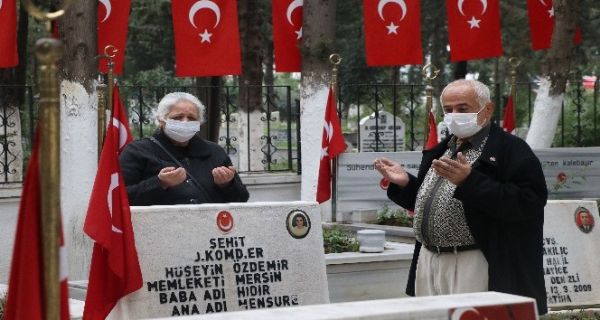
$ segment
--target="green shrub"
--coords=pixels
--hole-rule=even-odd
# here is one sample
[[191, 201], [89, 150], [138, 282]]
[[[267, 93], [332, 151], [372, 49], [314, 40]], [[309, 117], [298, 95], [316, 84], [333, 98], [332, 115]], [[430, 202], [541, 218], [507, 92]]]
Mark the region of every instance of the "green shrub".
[[324, 247], [325, 253], [355, 252], [359, 251], [359, 246], [358, 242], [354, 236], [348, 232], [339, 229], [335, 227], [330, 228], [323, 228]]
[[382, 225], [396, 226], [409, 227], [413, 227], [413, 217], [407, 215], [406, 211], [401, 208], [394, 210], [390, 209], [388, 205], [384, 204], [381, 210], [378, 211], [377, 216], [377, 224]]

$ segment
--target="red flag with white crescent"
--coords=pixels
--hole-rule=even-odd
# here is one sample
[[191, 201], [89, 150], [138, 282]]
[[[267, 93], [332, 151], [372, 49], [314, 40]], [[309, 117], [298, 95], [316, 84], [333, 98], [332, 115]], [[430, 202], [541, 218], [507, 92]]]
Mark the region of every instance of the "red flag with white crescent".
[[[528, 0], [527, 3], [530, 31], [532, 46], [532, 50], [543, 50], [551, 47], [552, 38], [555, 22], [555, 18], [553, 2], [552, 0]], [[582, 42], [581, 29], [577, 25], [573, 40], [576, 45]]]
[[[39, 164], [40, 166], [39, 141], [39, 132], [36, 130], [32, 151], [27, 169], [20, 203], [9, 282], [8, 294], [4, 316], [4, 320], [39, 319], [44, 319], [45, 291], [43, 277], [44, 269], [43, 265], [41, 227], [42, 222], [41, 211], [41, 197]], [[59, 239], [56, 239], [60, 246], [59, 253], [59, 271], [60, 291], [60, 320], [69, 320], [68, 290], [67, 279], [67, 262], [61, 224]]]
[[301, 71], [301, 57], [300, 48], [302, 36], [302, 16], [303, 12], [302, 8], [303, 4], [303, 0], [272, 0], [272, 7], [273, 42], [274, 46], [275, 70], [279, 72], [297, 72]]
[[18, 58], [17, 39], [17, 17], [16, 0], [0, 0], [0, 68], [9, 68], [17, 66], [19, 62]]
[[413, 64], [423, 64], [423, 59], [421, 33], [421, 26], [420, 1], [416, 0], [397, 0], [393, 1], [379, 0], [363, 0], [363, 6], [365, 37], [365, 47], [367, 63], [368, 66], [389, 66]]
[[455, 62], [460, 61], [497, 57], [503, 55], [500, 26], [500, 17], [499, 0], [446, 0], [450, 50], [450, 60]]
[[[117, 50], [114, 60], [114, 73], [118, 75], [122, 74], [125, 54], [129, 16], [131, 4], [131, 0], [99, 0], [98, 5], [97, 25], [98, 27], [98, 54], [105, 54], [105, 48], [108, 44], [114, 46]], [[108, 70], [108, 66], [106, 58], [99, 61], [99, 70], [105, 74]]]
[[115, 86], [113, 93], [113, 110], [107, 129], [85, 222], [83, 231], [95, 241], [94, 246], [83, 318], [87, 320], [104, 319], [122, 297], [142, 287], [142, 276], [137, 255], [128, 199], [124, 181], [118, 161], [119, 154], [127, 143], [132, 140], [125, 112], [118, 88]]
[[504, 110], [504, 114], [503, 119], [502, 126], [504, 130], [505, 131], [512, 134], [516, 126], [515, 112], [513, 99], [511, 94], [508, 99]]
[[427, 144], [426, 142], [425, 150], [427, 150], [431, 149], [437, 145], [438, 143], [437, 126], [435, 121], [435, 117], [432, 111], [430, 111], [428, 117], [428, 131], [429, 129]]
[[181, 77], [188, 76], [208, 76], [237, 75], [241, 73], [241, 56], [237, 8], [237, 1], [225, 0], [178, 0], [172, 2], [176, 63], [175, 71], [177, 76]]
[[331, 199], [331, 160], [338, 156], [341, 153], [345, 151], [346, 146], [337, 112], [337, 105], [334, 92], [330, 86], [329, 90], [327, 104], [325, 110], [325, 117], [323, 129], [321, 154], [317, 190], [317, 202], [321, 203]]

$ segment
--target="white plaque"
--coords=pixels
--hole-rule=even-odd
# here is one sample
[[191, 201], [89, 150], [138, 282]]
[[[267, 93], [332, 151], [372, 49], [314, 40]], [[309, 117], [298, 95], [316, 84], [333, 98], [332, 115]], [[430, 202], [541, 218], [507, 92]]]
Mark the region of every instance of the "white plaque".
[[187, 315], [329, 303], [322, 235], [320, 209], [315, 203], [299, 202], [280, 203], [253, 203], [245, 204], [132, 207], [132, 216], [137, 248], [143, 277], [143, 287], [126, 298], [126, 311], [130, 319]]
[[600, 277], [598, 271], [600, 267], [600, 262], [598, 258], [600, 238], [600, 230], [597, 224], [600, 220], [596, 202], [592, 201], [562, 200], [549, 200], [545, 210], [544, 237], [544, 268], [547, 294], [549, 307], [558, 307], [600, 304]]

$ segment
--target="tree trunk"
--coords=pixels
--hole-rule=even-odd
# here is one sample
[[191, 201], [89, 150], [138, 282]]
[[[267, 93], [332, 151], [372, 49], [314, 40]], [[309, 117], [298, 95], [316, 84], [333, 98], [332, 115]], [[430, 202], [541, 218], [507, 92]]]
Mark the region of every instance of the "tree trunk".
[[262, 113], [263, 52], [262, 47], [263, 43], [262, 28], [263, 20], [259, 2], [254, 0], [240, 0], [239, 5], [239, 18], [242, 54], [242, 73], [239, 78], [238, 127], [238, 137], [239, 146], [238, 151], [239, 167], [241, 171], [256, 171], [263, 170], [263, 154], [261, 150], [262, 146], [261, 141], [265, 141], [263, 131], [264, 125]]
[[97, 99], [95, 86], [97, 41], [96, 17], [98, 4], [94, 1], [73, 1], [59, 22], [59, 33], [65, 49], [60, 65], [61, 91], [61, 122], [60, 126], [61, 136], [61, 203], [69, 260], [70, 280], [86, 279], [89, 272], [89, 265], [80, 261], [90, 261], [91, 251], [91, 241], [82, 233], [89, 198], [97, 170], [98, 149], [97, 144]]
[[559, 120], [570, 69], [570, 64], [574, 54], [574, 49], [573, 39], [581, 2], [580, 0], [554, 0], [555, 24], [551, 47], [548, 52], [544, 67], [545, 75], [541, 80], [534, 106], [534, 110], [526, 141], [534, 149], [551, 147]]
[[302, 173], [301, 199], [307, 201], [315, 201], [319, 164], [320, 158], [325, 106], [327, 100], [328, 88], [331, 78], [331, 65], [329, 61], [329, 55], [335, 52], [333, 47], [335, 36], [335, 15], [336, 1], [304, 0], [303, 5], [302, 71], [301, 88], [300, 98], [301, 102], [301, 111]]
[[463, 79], [466, 77], [467, 72], [467, 68], [468, 64], [467, 61], [461, 61], [454, 64], [453, 78], [454, 80]]
[[220, 111], [222, 84], [221, 77], [204, 77], [200, 78], [195, 78], [197, 90], [196, 95], [205, 106], [205, 123], [202, 124], [200, 134], [203, 138], [213, 142], [218, 143], [219, 137], [219, 132], [221, 125], [221, 109]]

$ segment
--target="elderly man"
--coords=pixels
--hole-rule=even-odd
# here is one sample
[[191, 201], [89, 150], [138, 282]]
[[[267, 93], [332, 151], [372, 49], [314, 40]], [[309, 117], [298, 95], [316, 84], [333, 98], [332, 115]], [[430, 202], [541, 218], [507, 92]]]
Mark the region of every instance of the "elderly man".
[[497, 291], [536, 298], [539, 314], [545, 314], [547, 309], [542, 257], [543, 216], [547, 195], [547, 189], [539, 160], [524, 141], [505, 132], [490, 121], [494, 109], [487, 86], [475, 80], [459, 80], [449, 84], [443, 91], [440, 99], [445, 115], [444, 120], [452, 134], [431, 150], [424, 151], [418, 177], [408, 174], [401, 165], [385, 158], [379, 158], [374, 161], [375, 168], [392, 183], [387, 192], [389, 198], [404, 208], [415, 211], [414, 229], [417, 242], [410, 271], [407, 289], [407, 294], [421, 296], [486, 291]]

